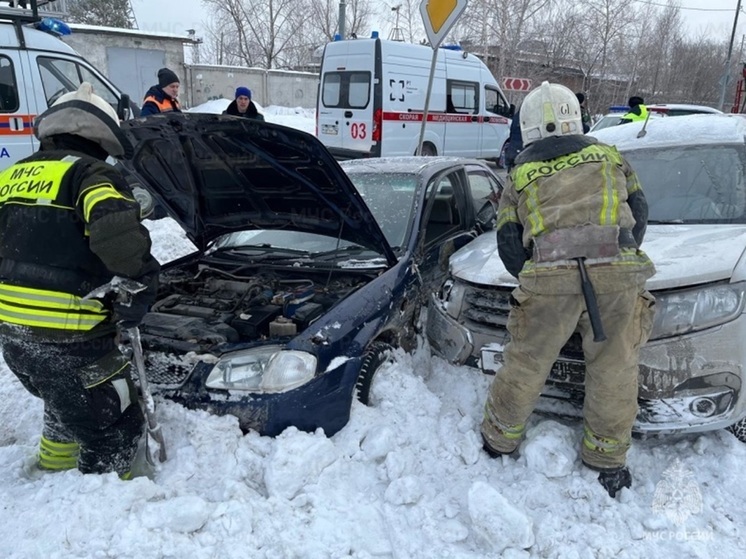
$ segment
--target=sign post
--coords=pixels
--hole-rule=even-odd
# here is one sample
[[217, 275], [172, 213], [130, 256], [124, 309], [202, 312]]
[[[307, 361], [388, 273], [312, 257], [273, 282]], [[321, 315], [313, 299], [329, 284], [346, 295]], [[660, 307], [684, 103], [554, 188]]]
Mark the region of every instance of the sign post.
[[416, 155], [421, 155], [422, 147], [427, 119], [432, 86], [436, 65], [439, 46], [456, 21], [461, 15], [467, 6], [468, 0], [422, 0], [420, 4], [420, 12], [433, 53], [420, 133]]

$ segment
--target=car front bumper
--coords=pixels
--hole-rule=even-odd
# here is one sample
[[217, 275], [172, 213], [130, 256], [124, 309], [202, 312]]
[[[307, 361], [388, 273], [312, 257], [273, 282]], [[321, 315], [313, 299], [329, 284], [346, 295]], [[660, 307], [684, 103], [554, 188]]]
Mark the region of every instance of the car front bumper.
[[[701, 432], [727, 427], [746, 417], [746, 395], [743, 366], [746, 361], [746, 345], [735, 341], [746, 339], [746, 316], [742, 315], [735, 320], [717, 327], [681, 336], [652, 341], [643, 346], [640, 352], [638, 414], [633, 430], [638, 433]], [[478, 368], [489, 374], [498, 373], [502, 363], [502, 351], [509, 338], [507, 330], [499, 325], [489, 327], [483, 323], [457, 319], [451, 316], [438, 296], [433, 296], [428, 310], [427, 336], [433, 351], [452, 363]], [[562, 357], [554, 364], [536, 411], [552, 415], [582, 419], [584, 368], [582, 360]]]
[[[319, 374], [302, 386], [282, 393], [259, 394], [236, 390], [224, 390], [206, 389], [205, 382], [215, 364], [202, 362], [186, 366], [183, 360], [173, 356], [149, 354], [147, 366], [149, 382], [153, 391], [165, 398], [181, 404], [190, 409], [204, 410], [217, 415], [232, 415], [238, 418], [240, 428], [245, 432], [253, 430], [262, 435], [275, 436], [291, 425], [310, 433], [321, 427], [327, 436], [331, 436], [345, 426], [349, 420], [351, 405], [360, 365], [360, 358], [349, 359], [337, 367]], [[175, 375], [176, 367], [180, 367], [179, 374]]]

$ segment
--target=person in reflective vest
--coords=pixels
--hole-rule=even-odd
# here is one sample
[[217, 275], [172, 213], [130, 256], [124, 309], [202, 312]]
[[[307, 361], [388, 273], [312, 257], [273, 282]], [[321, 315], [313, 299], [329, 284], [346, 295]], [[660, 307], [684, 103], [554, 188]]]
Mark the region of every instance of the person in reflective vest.
[[181, 112], [181, 108], [178, 100], [178, 96], [180, 87], [180, 81], [176, 73], [167, 68], [162, 68], [157, 72], [158, 84], [151, 86], [145, 95], [142, 106], [140, 116], [147, 116], [161, 113], [174, 112]]
[[644, 103], [643, 97], [633, 96], [628, 99], [628, 104], [630, 108], [628, 112], [622, 116], [619, 122], [621, 124], [637, 121], [646, 121], [648, 114], [648, 110]]
[[[128, 360], [120, 353], [117, 342], [117, 322], [130, 327], [138, 324], [155, 298], [160, 265], [150, 252], [151, 242], [147, 229], [140, 223], [140, 209], [121, 173], [105, 161], [108, 156], [119, 158], [131, 155], [132, 148], [120, 128], [117, 113], [84, 82], [77, 91], [65, 94], [36, 120], [35, 133], [40, 142], [39, 151], [0, 173], [0, 343], [6, 364], [29, 392], [44, 401], [44, 421], [38, 460], [39, 467], [50, 471], [77, 468], [84, 473], [117, 472], [123, 479], [132, 475], [132, 466], [144, 433], [144, 421]], [[127, 308], [113, 301], [83, 298], [90, 292], [116, 276], [132, 278], [148, 286]]]
[[511, 296], [511, 308], [507, 323], [510, 339], [503, 350], [503, 365], [490, 385], [481, 430], [485, 450], [493, 456], [515, 452], [521, 442], [529, 418], [561, 349], [575, 332], [580, 332], [585, 359], [584, 431], [579, 456], [585, 465], [600, 472], [599, 481], [612, 497], [632, 481], [625, 459], [637, 410], [639, 350], [651, 331], [654, 299], [645, 289], [645, 282], [656, 270], [646, 254], [639, 249], [647, 224], [647, 203], [634, 171], [616, 149], [582, 133], [581, 110], [576, 96], [565, 86], [545, 82], [526, 97], [520, 109], [520, 123], [525, 147], [516, 159], [500, 201], [496, 226], [498, 253], [508, 272], [519, 280]]

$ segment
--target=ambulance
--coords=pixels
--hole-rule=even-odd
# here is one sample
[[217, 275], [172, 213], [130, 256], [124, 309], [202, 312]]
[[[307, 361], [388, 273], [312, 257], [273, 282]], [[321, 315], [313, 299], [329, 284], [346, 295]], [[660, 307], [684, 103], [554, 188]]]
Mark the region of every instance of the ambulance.
[[[317, 103], [317, 136], [337, 159], [414, 155], [417, 149], [422, 123], [433, 52], [431, 47], [381, 39], [374, 34], [370, 39], [339, 40], [326, 45], [323, 54]], [[421, 155], [459, 156], [497, 160], [509, 135], [510, 121], [514, 111], [492, 74], [479, 58], [460, 49], [443, 47], [438, 50]]]
[[129, 116], [132, 105], [128, 96], [122, 93], [103, 75], [59, 37], [70, 32], [69, 27], [59, 20], [43, 17], [39, 14], [36, 0], [26, 0], [25, 7], [15, 7], [15, 2], [0, 8], [0, 171], [21, 159], [30, 155], [38, 149], [38, 142], [32, 133], [35, 117], [43, 112], [65, 93], [76, 90], [83, 81], [91, 83], [96, 93], [112, 105], [122, 120]]

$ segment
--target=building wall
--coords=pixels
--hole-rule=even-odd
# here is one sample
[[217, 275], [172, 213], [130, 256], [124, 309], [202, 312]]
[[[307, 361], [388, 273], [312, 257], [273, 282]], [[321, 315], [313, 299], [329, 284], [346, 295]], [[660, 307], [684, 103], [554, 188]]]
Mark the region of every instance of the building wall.
[[110, 69], [107, 47], [115, 47], [129, 49], [143, 49], [163, 52], [165, 66], [172, 69], [180, 78], [183, 86], [188, 90], [188, 85], [185, 81], [185, 60], [183, 43], [187, 40], [176, 37], [161, 37], [138, 34], [128, 34], [124, 32], [94, 31], [87, 29], [76, 29], [73, 25], [73, 34], [63, 37], [63, 40], [78, 52], [122, 90], [130, 95], [133, 101], [140, 105], [146, 90], [138, 90], [157, 83], [157, 77], [154, 71], [151, 76], [147, 75], [143, 76], [141, 82], [148, 85], [133, 86], [129, 76], [118, 74], [116, 67]]
[[233, 99], [236, 87], [245, 86], [251, 89], [253, 98], [262, 106], [275, 105], [293, 107], [314, 108], [316, 104], [318, 77], [317, 73], [312, 73], [212, 65], [188, 65], [186, 71], [190, 85], [188, 93], [190, 106], [195, 106], [210, 100], [224, 98]]

